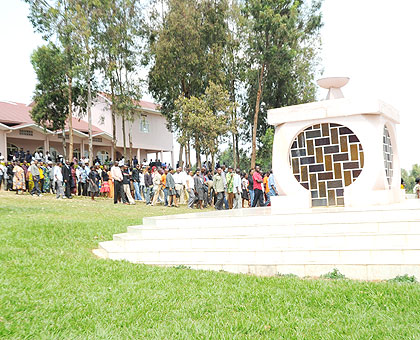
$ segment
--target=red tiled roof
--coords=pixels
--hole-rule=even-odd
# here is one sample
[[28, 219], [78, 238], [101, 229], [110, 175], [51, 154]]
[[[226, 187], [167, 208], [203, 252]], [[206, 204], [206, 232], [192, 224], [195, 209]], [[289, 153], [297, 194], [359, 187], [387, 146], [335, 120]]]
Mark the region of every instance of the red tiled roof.
[[[137, 105], [141, 106], [142, 108], [155, 110], [158, 111], [159, 111], [160, 108], [159, 105], [155, 104], [155, 103], [143, 100], [138, 101], [134, 100], [132, 101]], [[107, 93], [103, 92], [99, 92], [103, 97], [104, 95], [107, 99], [111, 100], [111, 95]]]
[[[21, 103], [7, 102], [0, 101], [0, 123], [7, 125], [14, 125], [11, 127], [16, 128], [29, 124], [35, 124], [31, 118], [30, 113], [31, 107]], [[73, 117], [72, 122], [73, 128], [87, 134], [88, 132], [88, 124], [86, 121]], [[95, 134], [103, 132], [101, 129], [93, 125], [92, 126], [92, 133]], [[68, 124], [66, 124], [66, 129], [68, 128]]]
[[0, 122], [7, 125], [10, 124], [23, 124], [34, 123], [30, 116], [30, 107], [25, 104], [19, 103], [10, 102], [6, 102], [0, 101]]

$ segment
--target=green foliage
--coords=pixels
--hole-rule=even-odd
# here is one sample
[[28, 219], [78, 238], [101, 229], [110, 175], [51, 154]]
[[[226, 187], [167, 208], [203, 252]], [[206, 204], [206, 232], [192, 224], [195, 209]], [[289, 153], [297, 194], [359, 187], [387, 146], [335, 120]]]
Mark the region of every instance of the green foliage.
[[[66, 73], [66, 58], [64, 53], [57, 47], [50, 42], [47, 46], [42, 46], [35, 50], [31, 56], [31, 62], [34, 68], [38, 81], [35, 88], [33, 99], [34, 105], [31, 111], [31, 116], [34, 121], [45, 128], [53, 131], [57, 131], [63, 129], [67, 120], [69, 115], [68, 98], [68, 87]], [[83, 94], [82, 88], [76, 84], [72, 89], [73, 94], [72, 99], [73, 105], [79, 107], [79, 113], [84, 112], [86, 105]]]
[[[220, 153], [220, 155], [218, 159], [220, 164], [221, 165], [225, 164], [227, 166], [233, 166], [234, 162], [233, 161], [233, 150], [231, 146]], [[247, 172], [250, 168], [250, 158], [248, 154], [243, 149], [239, 149], [239, 162], [238, 167], [242, 170]]]
[[404, 183], [406, 193], [413, 193], [413, 189], [416, 183], [415, 182], [417, 178], [420, 178], [420, 165], [416, 164], [414, 164], [410, 172], [404, 169], [401, 169], [401, 176]]
[[325, 279], [338, 280], [346, 279], [345, 275], [339, 272], [340, 271], [336, 268], [335, 267], [332, 271], [325, 274], [321, 275], [321, 278]]
[[[322, 1], [260, 0], [248, 0], [243, 2], [243, 15], [247, 19], [244, 23], [247, 36], [247, 96], [244, 112], [249, 127], [253, 126], [258, 87], [260, 80], [263, 86], [260, 111], [258, 118], [257, 138], [264, 136], [267, 128], [266, 115], [268, 109], [309, 102], [315, 100], [316, 88], [314, 79], [318, 71], [320, 44], [320, 29], [322, 25], [320, 9]], [[266, 68], [262, 79], [260, 79], [260, 72], [263, 64]]]
[[126, 226], [139, 224], [144, 216], [184, 213], [189, 212], [185, 206], [174, 211], [160, 206], [150, 207], [140, 203], [134, 206], [116, 205], [110, 199], [98, 199], [93, 202], [88, 198], [75, 197], [71, 200], [56, 201], [52, 195], [36, 198], [0, 192], [0, 339], [105, 339], [109, 340], [132, 339], [318, 339], [334, 340], [341, 339], [417, 339], [420, 333], [420, 284], [393, 284], [385, 282], [362, 282], [347, 280], [301, 280], [283, 277], [264, 277], [198, 270], [182, 270], [95, 258], [91, 252], [101, 241], [112, 240], [112, 234], [126, 232]]
[[410, 276], [407, 274], [403, 274], [405, 275], [397, 276], [395, 278], [388, 280], [388, 282], [401, 283], [417, 283], [417, 280], [415, 276]]
[[65, 61], [64, 56], [56, 46], [51, 43], [47, 46], [43, 46], [34, 51], [31, 57], [31, 62], [36, 73], [38, 82], [36, 86], [33, 99], [35, 104], [31, 111], [31, 115], [33, 120], [45, 128], [56, 131], [64, 128], [66, 120], [68, 116], [68, 105], [67, 84], [64, 65]]
[[260, 145], [258, 149], [257, 158], [257, 159], [256, 163], [262, 167], [262, 169], [269, 170], [272, 168], [272, 155], [274, 135], [274, 129], [275, 128], [271, 127], [266, 130], [265, 134], [261, 138]]
[[285, 274], [277, 273], [279, 274], [275, 275], [281, 278], [286, 278], [297, 279], [300, 278], [296, 275], [291, 273]]
[[204, 94], [211, 81], [216, 84], [222, 84], [224, 79], [222, 59], [227, 38], [227, 27], [225, 18], [228, 7], [227, 0], [212, 1], [208, 0], [201, 1], [195, 0], [166, 0], [163, 4], [168, 8], [161, 21], [151, 21], [149, 32], [149, 56], [151, 63], [149, 75], [149, 90], [157, 101], [162, 104], [162, 113], [167, 116], [171, 128], [173, 124], [173, 115], [175, 111], [175, 102], [180, 95], [188, 98], [192, 96], [199, 97]]
[[176, 265], [178, 266], [174, 266], [173, 268], [182, 270], [186, 270], [191, 269], [191, 267], [183, 265]]
[[211, 82], [204, 95], [198, 98], [194, 96], [188, 97], [180, 96], [175, 102], [176, 114], [174, 117], [173, 123], [178, 134], [178, 141], [184, 145], [191, 140], [198, 152], [215, 155], [218, 149], [220, 139], [230, 131], [236, 131], [236, 125], [231, 123], [232, 114], [237, 104], [230, 101], [228, 92], [223, 89], [222, 87]]

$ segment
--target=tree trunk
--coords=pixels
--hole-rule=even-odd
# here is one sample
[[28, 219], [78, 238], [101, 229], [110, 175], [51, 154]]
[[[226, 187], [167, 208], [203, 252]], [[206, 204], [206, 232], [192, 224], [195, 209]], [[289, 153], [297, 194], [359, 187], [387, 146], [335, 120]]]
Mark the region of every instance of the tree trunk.
[[66, 160], [67, 158], [66, 141], [65, 130], [65, 126], [63, 126], [62, 131], [62, 139], [63, 155], [63, 159]]
[[113, 107], [114, 103], [115, 94], [114, 93], [114, 86], [113, 81], [110, 82], [111, 88], [111, 106], [112, 126], [112, 136], [113, 154], [112, 153], [111, 158], [114, 162], [116, 159], [116, 114]]
[[211, 169], [208, 170], [214, 170], [215, 166], [215, 154], [213, 153], [211, 153], [211, 163], [212, 161], [211, 165]]
[[130, 126], [130, 131], [128, 136], [129, 138], [129, 159], [131, 165], [132, 155], [132, 145], [133, 147], [132, 138], [131, 128]]
[[197, 145], [195, 149], [196, 153], [196, 167], [197, 169], [201, 169], [201, 151], [199, 147]]
[[187, 158], [188, 167], [191, 168], [191, 151], [190, 142], [187, 143], [188, 155], [188, 160]]
[[262, 86], [263, 78], [265, 67], [265, 63], [263, 63], [261, 69], [260, 76], [258, 82], [258, 89], [255, 108], [254, 119], [252, 135], [252, 145], [251, 164], [251, 168], [255, 168], [256, 158], [256, 137], [257, 131], [258, 117], [260, 105], [261, 96], [262, 92]]
[[122, 116], [122, 131], [123, 137], [122, 135], [123, 139], [123, 158], [127, 157], [126, 156], [126, 140], [125, 133], [126, 135], [125, 128], [125, 113], [123, 113]]
[[68, 76], [68, 107], [69, 115], [68, 119], [69, 133], [69, 161], [71, 162], [73, 158], [73, 135], [72, 116], [72, 77]]
[[236, 156], [236, 161], [238, 165], [239, 168], [240, 166], [240, 162], [239, 145], [239, 138], [238, 134], [235, 134], [235, 138], [236, 150], [236, 155], [234, 155], [234, 157]]
[[179, 155], [178, 166], [183, 167], [183, 157], [184, 145], [180, 144], [180, 150]]
[[236, 153], [236, 148], [235, 135], [236, 134], [232, 133], [232, 145], [233, 161], [233, 166], [235, 170], [237, 168]]
[[92, 104], [91, 91], [91, 86], [90, 75], [89, 73], [87, 82], [88, 88], [88, 98], [87, 102], [88, 122], [88, 126], [89, 146], [89, 166], [93, 166], [93, 148], [92, 127], [92, 121], [91, 108]]

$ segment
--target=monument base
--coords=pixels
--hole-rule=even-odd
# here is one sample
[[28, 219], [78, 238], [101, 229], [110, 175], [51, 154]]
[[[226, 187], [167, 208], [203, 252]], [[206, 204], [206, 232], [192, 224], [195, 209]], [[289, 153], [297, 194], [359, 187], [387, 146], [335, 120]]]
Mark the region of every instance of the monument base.
[[216, 270], [224, 270], [229, 272], [261, 275], [294, 274], [301, 276], [319, 276], [337, 268], [350, 279], [379, 280], [392, 278], [398, 275], [409, 274], [420, 278], [420, 200], [406, 200], [400, 204], [377, 206], [366, 208], [337, 207], [333, 208], [313, 208], [294, 210], [276, 210], [269, 208], [258, 208], [208, 212], [144, 218], [143, 225], [128, 227], [127, 233], [114, 235], [113, 241], [101, 242], [98, 249], [92, 251], [99, 257], [154, 265], [169, 266], [185, 265], [193, 269]]

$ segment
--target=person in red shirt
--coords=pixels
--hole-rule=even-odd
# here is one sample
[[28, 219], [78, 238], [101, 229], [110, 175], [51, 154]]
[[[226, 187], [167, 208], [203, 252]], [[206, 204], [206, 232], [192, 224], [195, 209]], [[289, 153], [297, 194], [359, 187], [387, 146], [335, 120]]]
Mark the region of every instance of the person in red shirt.
[[261, 208], [264, 204], [263, 199], [263, 194], [262, 185], [263, 181], [262, 177], [260, 173], [260, 167], [256, 166], [253, 176], [253, 177], [254, 199], [252, 203], [252, 207], [256, 207], [257, 203], [258, 203]]

